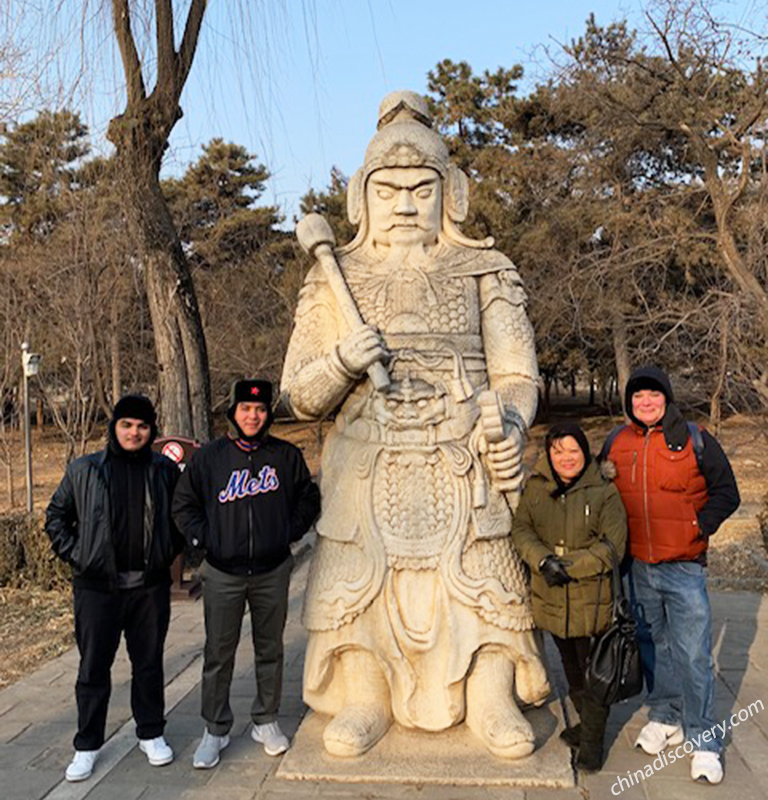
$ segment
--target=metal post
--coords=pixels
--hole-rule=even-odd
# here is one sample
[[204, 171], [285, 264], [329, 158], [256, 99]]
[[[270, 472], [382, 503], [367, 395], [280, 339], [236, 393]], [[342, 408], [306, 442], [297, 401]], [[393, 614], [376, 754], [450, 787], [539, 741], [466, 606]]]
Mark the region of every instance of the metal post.
[[29, 386], [28, 365], [28, 354], [29, 346], [27, 342], [22, 342], [22, 349], [23, 380], [24, 398], [24, 417], [25, 439], [26, 467], [27, 507], [27, 512], [32, 514], [33, 508], [32, 458], [32, 450], [30, 422]]

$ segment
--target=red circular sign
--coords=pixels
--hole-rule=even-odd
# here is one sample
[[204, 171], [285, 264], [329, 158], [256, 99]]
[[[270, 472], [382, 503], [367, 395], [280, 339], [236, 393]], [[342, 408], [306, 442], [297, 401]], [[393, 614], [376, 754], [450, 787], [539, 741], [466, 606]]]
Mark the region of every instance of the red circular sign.
[[162, 449], [162, 454], [164, 455], [177, 464], [181, 462], [184, 456], [184, 448], [177, 442], [167, 442]]

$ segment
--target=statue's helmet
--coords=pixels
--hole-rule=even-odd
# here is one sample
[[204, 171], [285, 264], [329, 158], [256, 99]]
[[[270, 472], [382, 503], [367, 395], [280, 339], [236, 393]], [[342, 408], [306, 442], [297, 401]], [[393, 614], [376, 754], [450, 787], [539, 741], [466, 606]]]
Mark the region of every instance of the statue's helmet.
[[432, 119], [425, 97], [410, 91], [399, 91], [388, 94], [381, 102], [378, 119], [378, 130], [367, 147], [364, 164], [350, 180], [347, 192], [347, 208], [350, 221], [362, 229], [357, 233], [364, 235], [367, 225], [365, 203], [365, 186], [370, 175], [378, 169], [398, 167], [427, 167], [435, 170], [443, 180], [443, 209], [444, 221], [459, 222], [465, 219], [468, 208], [468, 180], [465, 174], [450, 162], [448, 150], [442, 138], [432, 127]]

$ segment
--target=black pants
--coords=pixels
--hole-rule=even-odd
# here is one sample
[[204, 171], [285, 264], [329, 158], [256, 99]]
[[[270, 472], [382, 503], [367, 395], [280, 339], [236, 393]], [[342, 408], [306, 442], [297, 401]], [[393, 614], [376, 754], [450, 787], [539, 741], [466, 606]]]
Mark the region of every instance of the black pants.
[[164, 703], [163, 651], [170, 618], [170, 587], [165, 585], [108, 593], [75, 587], [74, 594], [75, 630], [80, 659], [76, 690], [78, 713], [78, 731], [74, 740], [75, 750], [97, 750], [104, 744], [107, 711], [111, 690], [111, 669], [123, 632], [132, 669], [131, 703], [138, 739], [150, 739], [162, 735], [165, 726]]
[[591, 637], [576, 637], [564, 639], [551, 635], [560, 654], [571, 695], [579, 697], [583, 696], [585, 685], [584, 677], [586, 672], [586, 666], [590, 648]]
[[241, 576], [224, 573], [205, 562], [203, 570], [203, 592], [206, 635], [202, 687], [202, 715], [211, 734], [221, 736], [229, 732], [235, 719], [230, 705], [230, 689], [246, 604], [249, 608], [254, 656], [256, 694], [251, 707], [251, 718], [256, 725], [276, 721], [282, 690], [283, 660], [283, 635], [287, 614], [289, 582], [294, 560], [290, 557], [271, 572], [250, 576]]

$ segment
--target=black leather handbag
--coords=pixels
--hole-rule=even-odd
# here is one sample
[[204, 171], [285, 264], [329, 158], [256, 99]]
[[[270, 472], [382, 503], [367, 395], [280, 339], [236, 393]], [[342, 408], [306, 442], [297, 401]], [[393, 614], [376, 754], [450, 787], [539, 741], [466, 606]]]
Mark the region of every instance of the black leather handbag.
[[[611, 577], [612, 599], [612, 621], [606, 631], [593, 637], [586, 668], [585, 687], [591, 698], [605, 706], [630, 698], [640, 693], [643, 688], [643, 674], [636, 634], [636, 624], [624, 593], [619, 572], [618, 558], [613, 544], [606, 537], [605, 542], [611, 551], [613, 564]], [[598, 598], [601, 593], [598, 584]], [[596, 627], [599, 604], [596, 613]]]

